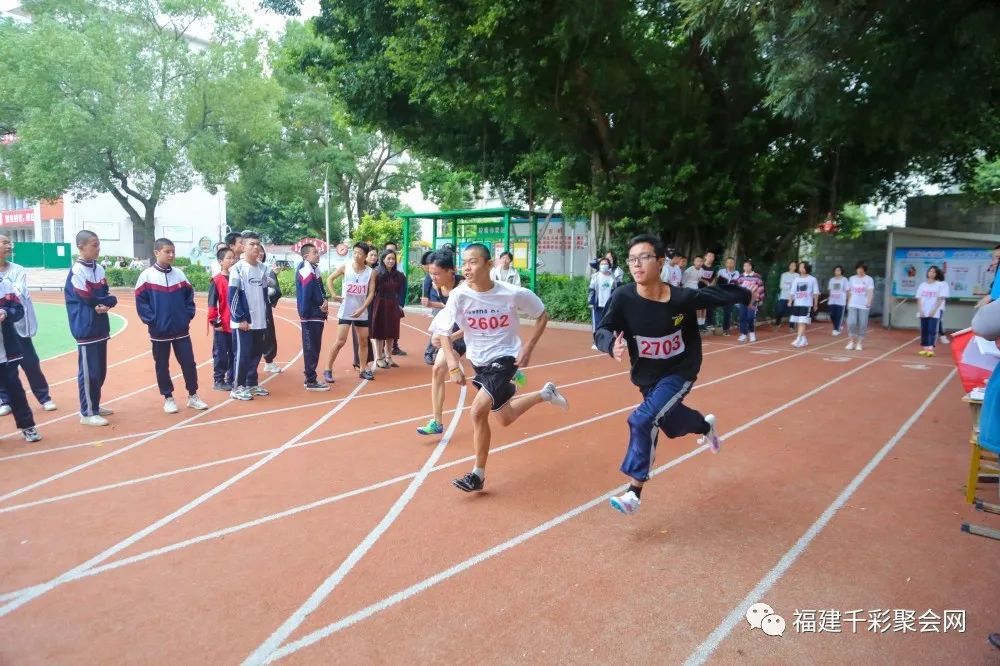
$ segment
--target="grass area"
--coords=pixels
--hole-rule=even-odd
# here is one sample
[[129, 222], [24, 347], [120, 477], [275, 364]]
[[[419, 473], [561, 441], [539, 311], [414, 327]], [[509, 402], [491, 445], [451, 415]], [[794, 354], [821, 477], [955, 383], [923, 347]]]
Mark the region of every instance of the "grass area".
[[[65, 306], [60, 304], [34, 302], [38, 323], [38, 332], [32, 340], [41, 361], [76, 349], [76, 343], [71, 334]], [[112, 312], [110, 322], [112, 336], [121, 330], [125, 324], [124, 318]]]

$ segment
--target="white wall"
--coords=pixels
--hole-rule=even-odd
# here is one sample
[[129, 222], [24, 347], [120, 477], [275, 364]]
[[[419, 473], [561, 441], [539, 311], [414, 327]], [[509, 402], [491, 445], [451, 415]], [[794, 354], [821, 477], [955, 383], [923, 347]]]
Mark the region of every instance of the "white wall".
[[[202, 237], [207, 237], [213, 246], [224, 235], [226, 206], [226, 197], [222, 190], [214, 196], [200, 186], [195, 186], [191, 191], [169, 196], [160, 202], [156, 212], [155, 237], [165, 236], [174, 240], [178, 257], [192, 257], [192, 251]], [[102, 254], [129, 257], [134, 257], [133, 226], [126, 212], [110, 194], [102, 194], [96, 197], [75, 203], [68, 195], [64, 200], [64, 240], [72, 244], [75, 234], [84, 229], [92, 230], [101, 237]], [[40, 233], [40, 225], [36, 229], [36, 238]]]

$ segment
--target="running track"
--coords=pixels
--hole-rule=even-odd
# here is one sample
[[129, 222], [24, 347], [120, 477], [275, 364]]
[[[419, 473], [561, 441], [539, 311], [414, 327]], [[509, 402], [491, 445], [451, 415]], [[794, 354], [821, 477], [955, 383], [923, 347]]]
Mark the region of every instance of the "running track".
[[[607, 508], [607, 494], [620, 490], [626, 414], [639, 397], [619, 365], [591, 351], [587, 333], [552, 329], [545, 334], [526, 373], [532, 390], [549, 378], [562, 386], [572, 405], [568, 414], [542, 404], [508, 429], [495, 427], [486, 493], [464, 496], [449, 481], [470, 467], [469, 395], [449, 386], [445, 409], [462, 411], [442, 439], [422, 439], [413, 430], [429, 417], [429, 370], [421, 361], [426, 318], [410, 315], [403, 330], [403, 368], [381, 372], [367, 385], [350, 372], [349, 349], [341, 353], [331, 393], [304, 393], [294, 303], [278, 306], [279, 360], [287, 370], [268, 382], [272, 397], [239, 404], [212, 390], [210, 362], [199, 369], [208, 413], [162, 414], [143, 328], [127, 295], [116, 309], [130, 324], [110, 345], [104, 403], [117, 410], [110, 428], [85, 429], [77, 424], [74, 354], [44, 363], [60, 411], [36, 413], [44, 442], [27, 446], [7, 418], [0, 460], [0, 663], [398, 663], [402, 662], [747, 663], [865, 663], [996, 663], [984, 635], [998, 629], [996, 543], [959, 533], [959, 523], [973, 512], [962, 502], [969, 419], [948, 359], [918, 359], [911, 334], [874, 329], [864, 352], [846, 354], [824, 326], [815, 327], [805, 351], [789, 347], [790, 337], [764, 330], [757, 345], [736, 347], [734, 338], [706, 337], [704, 369], [688, 404], [717, 414], [726, 440], [718, 457], [698, 448], [694, 438], [662, 442], [640, 514], [627, 519]], [[795, 633], [794, 609], [966, 610], [966, 632], [914, 633]], [[767, 601], [789, 625], [780, 639], [749, 630], [742, 613], [755, 601]], [[201, 311], [192, 334], [198, 359], [211, 359]]]

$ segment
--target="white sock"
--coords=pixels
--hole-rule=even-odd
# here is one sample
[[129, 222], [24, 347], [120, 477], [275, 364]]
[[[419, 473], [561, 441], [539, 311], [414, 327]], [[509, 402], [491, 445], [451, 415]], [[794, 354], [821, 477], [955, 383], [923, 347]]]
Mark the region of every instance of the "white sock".
[[473, 467], [472, 473], [478, 476], [481, 480], [485, 480], [485, 468], [477, 467]]

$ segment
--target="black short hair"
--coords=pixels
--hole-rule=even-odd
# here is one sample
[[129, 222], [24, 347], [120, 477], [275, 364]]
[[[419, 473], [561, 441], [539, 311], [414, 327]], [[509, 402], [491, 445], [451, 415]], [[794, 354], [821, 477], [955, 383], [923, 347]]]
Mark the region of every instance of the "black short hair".
[[844, 274], [844, 268], [842, 265], [838, 264], [833, 267], [834, 273], [839, 268], [841, 272], [841, 274]]
[[484, 243], [475, 242], [468, 245], [463, 251], [474, 250], [478, 251], [483, 258], [488, 261], [492, 259], [492, 255], [490, 250]]
[[75, 243], [77, 248], [81, 248], [93, 240], [98, 238], [97, 234], [88, 230], [82, 230], [76, 234]]
[[241, 236], [244, 239], [251, 239], [260, 240], [260, 235], [256, 232], [248, 230], [242, 233]]
[[635, 245], [644, 243], [652, 245], [656, 257], [661, 258], [665, 257], [665, 248], [661, 239], [653, 234], [640, 234], [631, 238], [628, 243], [628, 249], [630, 250]]
[[502, 251], [498, 256], [498, 258], [503, 258], [501, 257], [508, 256], [513, 262], [514, 258], [513, 254], [509, 251]]
[[174, 243], [170, 239], [162, 237], [155, 240], [153, 247], [154, 252], [158, 251], [167, 246], [174, 247]]
[[242, 238], [242, 234], [238, 232], [231, 232], [226, 234], [224, 238], [224, 242], [227, 246], [231, 246], [236, 243], [236, 241]]
[[935, 281], [944, 281], [944, 274], [940, 267], [936, 265], [928, 266], [927, 273], [934, 269], [935, 273]]
[[359, 241], [354, 244], [352, 249], [357, 248], [361, 248], [366, 255], [372, 250], [371, 246], [363, 241]]
[[444, 251], [433, 253], [430, 263], [443, 270], [455, 270], [454, 255], [450, 252]]
[[429, 250], [423, 253], [420, 260], [420, 265], [425, 266], [429, 265], [434, 262], [435, 251]]
[[862, 261], [858, 261], [855, 266], [855, 270], [859, 269], [857, 268], [862, 268], [866, 273], [868, 269], [866, 262]]
[[743, 263], [746, 264], [750, 264], [751, 268], [751, 270], [754, 270], [754, 264], [752, 260], [748, 258], [746, 259], [745, 259]]
[[303, 258], [308, 251], [317, 247], [311, 243], [304, 243], [300, 248], [300, 254]]
[[797, 264], [797, 271], [800, 266], [805, 266], [806, 271], [807, 275], [812, 273], [812, 268], [811, 264], [807, 261], [802, 260], [804, 261], [799, 261]]
[[226, 253], [233, 252], [232, 248], [228, 247], [222, 247], [216, 251], [216, 256], [217, 260], [221, 263], [226, 254]]
[[392, 245], [394, 247], [398, 250], [399, 244], [394, 241], [387, 241], [383, 246], [383, 250], [387, 249], [389, 247], [388, 246]]

